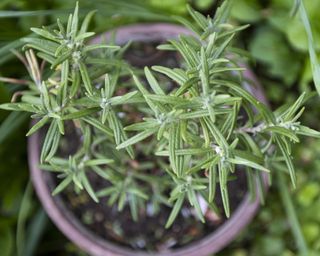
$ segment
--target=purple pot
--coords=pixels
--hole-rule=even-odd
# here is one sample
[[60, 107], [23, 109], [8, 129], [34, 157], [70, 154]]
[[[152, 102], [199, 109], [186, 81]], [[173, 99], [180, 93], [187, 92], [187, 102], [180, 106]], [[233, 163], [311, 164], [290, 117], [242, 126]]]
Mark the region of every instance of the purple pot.
[[[82, 249], [90, 254], [95, 256], [134, 255], [138, 256], [151, 255], [158, 256], [162, 255], [175, 256], [203, 256], [215, 253], [228, 245], [251, 221], [259, 207], [259, 200], [251, 201], [248, 193], [230, 218], [226, 221], [211, 234], [198, 241], [192, 243], [183, 247], [165, 252], [149, 254], [145, 252], [132, 250], [118, 245], [99, 237], [88, 230], [74, 217], [73, 213], [69, 211], [60, 196], [51, 196], [52, 178], [48, 173], [39, 169], [40, 143], [40, 135], [36, 133], [28, 139], [28, 155], [32, 181], [36, 192], [45, 210], [51, 219], [64, 235]], [[141, 24], [122, 27], [116, 30], [116, 44], [123, 45], [129, 41], [160, 42], [170, 38], [175, 38], [180, 34], [190, 34], [190, 31], [180, 26], [168, 24]], [[246, 83], [244, 87], [262, 102], [267, 103], [263, 91], [253, 73], [249, 69], [244, 73], [245, 79], [253, 81], [255, 87]], [[101, 36], [104, 37], [110, 37], [110, 31]], [[100, 42], [100, 37], [96, 37], [93, 42]], [[267, 176], [264, 176], [266, 188], [267, 186]]]

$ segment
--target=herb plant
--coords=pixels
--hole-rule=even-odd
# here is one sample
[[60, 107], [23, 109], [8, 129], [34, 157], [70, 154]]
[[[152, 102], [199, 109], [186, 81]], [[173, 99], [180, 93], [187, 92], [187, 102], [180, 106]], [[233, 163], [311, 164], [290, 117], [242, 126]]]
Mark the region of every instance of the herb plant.
[[[86, 30], [94, 12], [90, 12], [80, 25], [78, 19], [78, 5], [65, 26], [58, 19], [56, 28], [31, 28], [39, 37], [25, 38], [25, 58], [19, 55], [29, 71], [31, 79], [27, 89], [14, 96], [14, 102], [19, 96], [21, 101], [0, 105], [2, 109], [30, 112], [32, 118], [37, 120], [28, 132], [28, 136], [43, 128], [45, 135], [41, 151], [40, 162], [43, 169], [55, 172], [61, 181], [54, 191], [53, 196], [73, 183], [76, 191], [85, 190], [96, 203], [100, 197], [109, 197], [108, 204], [117, 205], [120, 212], [128, 204], [134, 220], [138, 219], [140, 209], [145, 207], [147, 202], [152, 202], [154, 214], [158, 211], [162, 204], [173, 207], [165, 227], [172, 225], [182, 206], [187, 202], [194, 208], [200, 221], [205, 221], [199, 202], [201, 197], [219, 215], [215, 202], [216, 190], [220, 188], [225, 215], [230, 217], [228, 181], [235, 178], [235, 169], [246, 172], [250, 192], [254, 197], [256, 180], [258, 176], [258, 187], [263, 190], [262, 173], [270, 173], [279, 162], [285, 162], [293, 185], [297, 185], [291, 155], [291, 146], [299, 141], [299, 135], [319, 137], [320, 133], [302, 125], [298, 120], [304, 110], [303, 104], [308, 97], [304, 93], [291, 106], [284, 106], [274, 111], [254, 97], [242, 86], [245, 82], [242, 65], [244, 61], [242, 51], [230, 46], [235, 34], [247, 26], [237, 27], [226, 23], [230, 3], [226, 0], [213, 18], [207, 17], [189, 8], [194, 23], [182, 18], [177, 18], [194, 33], [181, 36], [159, 46], [159, 50], [175, 51], [182, 57], [181, 66], [174, 68], [159, 66], [147, 67], [142, 71], [129, 65], [122, 56], [129, 46], [119, 47], [112, 40], [107, 44], [89, 44], [85, 42], [95, 34]], [[70, 136], [76, 137], [79, 144], [76, 151], [67, 155], [61, 154], [61, 148], [70, 140]], [[92, 172], [108, 182], [105, 189], [96, 192], [90, 181]], [[50, 69], [45, 69], [45, 63], [50, 64]], [[128, 82], [128, 76], [134, 78]]]

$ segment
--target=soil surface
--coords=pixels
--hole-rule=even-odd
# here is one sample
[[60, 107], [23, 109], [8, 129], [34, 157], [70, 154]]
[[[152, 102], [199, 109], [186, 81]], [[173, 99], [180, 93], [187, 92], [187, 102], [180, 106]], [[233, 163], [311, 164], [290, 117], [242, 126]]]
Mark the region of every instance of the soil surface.
[[[163, 206], [158, 214], [153, 216], [148, 216], [146, 212], [140, 212], [138, 222], [133, 222], [129, 207], [127, 207], [121, 212], [118, 211], [116, 206], [112, 207], [107, 204], [107, 198], [101, 198], [100, 202], [96, 203], [85, 193], [76, 194], [72, 189], [64, 191], [61, 195], [67, 209], [73, 212], [77, 219], [93, 233], [101, 237], [130, 248], [139, 249], [144, 249], [150, 251], [164, 251], [170, 248], [178, 248], [188, 243], [196, 241], [211, 233], [227, 220], [223, 215], [223, 208], [221, 196], [218, 189], [215, 201], [221, 213], [218, 217], [213, 211], [209, 210], [206, 213], [206, 221], [204, 224], [196, 219], [196, 215], [192, 208], [186, 203], [171, 228], [167, 229], [163, 228], [171, 211], [171, 208]], [[237, 180], [229, 181], [228, 188], [231, 193], [229, 197], [230, 201], [231, 214], [238, 207], [246, 192], [246, 177], [244, 171], [236, 171]], [[105, 188], [107, 185], [106, 181], [97, 176], [95, 173], [90, 176], [91, 185], [97, 190]]]

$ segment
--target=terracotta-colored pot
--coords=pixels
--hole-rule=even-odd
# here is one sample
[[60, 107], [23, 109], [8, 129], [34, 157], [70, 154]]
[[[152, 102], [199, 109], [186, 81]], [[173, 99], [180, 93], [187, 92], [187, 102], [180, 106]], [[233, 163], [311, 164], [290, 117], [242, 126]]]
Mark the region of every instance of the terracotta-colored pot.
[[[126, 248], [105, 240], [89, 231], [67, 208], [64, 202], [59, 195], [53, 197], [51, 194], [53, 183], [52, 176], [45, 171], [39, 170], [40, 138], [39, 134], [35, 134], [28, 139], [28, 155], [32, 181], [36, 192], [45, 210], [51, 219], [64, 235], [82, 249], [91, 255], [98, 256], [130, 255], [137, 256], [151, 255], [158, 256], [162, 255], [175, 256], [204, 256], [217, 252], [229, 244], [239, 233], [251, 221], [259, 207], [259, 200], [251, 201], [248, 193], [230, 218], [226, 221], [212, 233], [200, 240], [187, 245], [180, 248], [171, 250], [166, 252], [149, 254], [142, 251], [137, 251]], [[121, 45], [129, 41], [162, 42], [170, 38], [174, 38], [181, 34], [190, 34], [190, 32], [184, 28], [176, 25], [164, 24], [141, 24], [139, 25], [127, 26], [117, 29], [116, 42]], [[245, 88], [253, 94], [258, 99], [262, 102], [267, 103], [264, 94], [257, 80], [249, 69], [244, 75], [249, 80], [254, 81], [255, 86], [244, 84]], [[102, 37], [110, 37], [110, 32], [102, 35]], [[99, 37], [92, 41], [100, 41]], [[265, 183], [267, 183], [267, 178], [265, 175]]]

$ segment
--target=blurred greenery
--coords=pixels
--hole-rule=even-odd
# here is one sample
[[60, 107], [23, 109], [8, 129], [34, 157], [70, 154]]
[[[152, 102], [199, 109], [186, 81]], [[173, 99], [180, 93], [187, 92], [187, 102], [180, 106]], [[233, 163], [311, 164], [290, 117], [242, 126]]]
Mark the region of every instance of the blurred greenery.
[[[250, 27], [238, 37], [238, 43], [252, 55], [252, 65], [264, 87], [273, 108], [285, 103], [291, 103], [301, 91], [314, 90], [308, 52], [308, 43], [306, 34], [299, 16], [291, 17], [290, 12], [295, 0], [235, 0], [231, 15], [233, 22], [243, 24], [250, 23]], [[64, 237], [47, 218], [33, 193], [29, 182], [25, 133], [28, 127], [27, 116], [18, 116], [0, 111], [0, 247], [2, 256], [23, 255], [85, 255]], [[73, 8], [75, 1], [55, 0], [1, 0], [0, 5], [0, 76], [11, 77], [23, 77], [27, 75], [22, 64], [16, 60], [10, 50], [21, 50], [21, 43], [18, 39], [30, 33], [30, 27], [52, 24], [57, 17], [64, 17], [66, 12]], [[255, 255], [267, 256], [276, 255], [290, 256], [298, 254], [297, 244], [292, 234], [285, 210], [281, 202], [276, 181], [268, 193], [266, 203], [252, 223], [240, 236], [218, 255], [248, 256]], [[97, 9], [98, 13], [92, 25], [95, 31], [101, 32], [116, 26], [137, 22], [172, 21], [171, 15], [186, 15], [186, 3], [190, 3], [199, 10], [208, 14], [213, 14], [216, 6], [221, 1], [207, 0], [196, 0], [192, 1], [182, 0], [80, 0], [83, 13], [90, 9]], [[307, 244], [311, 251], [310, 255], [320, 255], [320, 159], [320, 141], [307, 139], [292, 153], [298, 170], [298, 188], [290, 192]], [[320, 8], [320, 1], [306, 0], [304, 2], [312, 26], [316, 51], [320, 52], [320, 20], [318, 16]], [[308, 125], [319, 130], [320, 106], [319, 100], [316, 96], [307, 105], [303, 121]], [[22, 87], [0, 83], [0, 103], [8, 101], [13, 93]]]
[[[236, 0], [232, 12], [232, 17], [237, 21], [244, 24], [250, 23], [251, 27], [247, 32], [242, 34], [241, 41], [249, 51], [254, 59], [258, 61], [256, 66], [260, 77], [267, 89], [267, 93], [271, 102], [277, 105], [289, 98], [290, 101], [297, 91], [309, 91], [314, 87], [310, 87], [312, 79], [312, 75], [308, 52], [308, 41], [305, 29], [299, 15], [290, 16], [290, 11], [294, 5], [294, 0], [271, 0], [267, 1], [253, 0]], [[313, 31], [316, 49], [320, 50], [320, 21], [317, 16], [320, 5], [320, 1], [304, 1], [304, 2]], [[291, 89], [290, 91], [277, 88], [285, 86]]]

